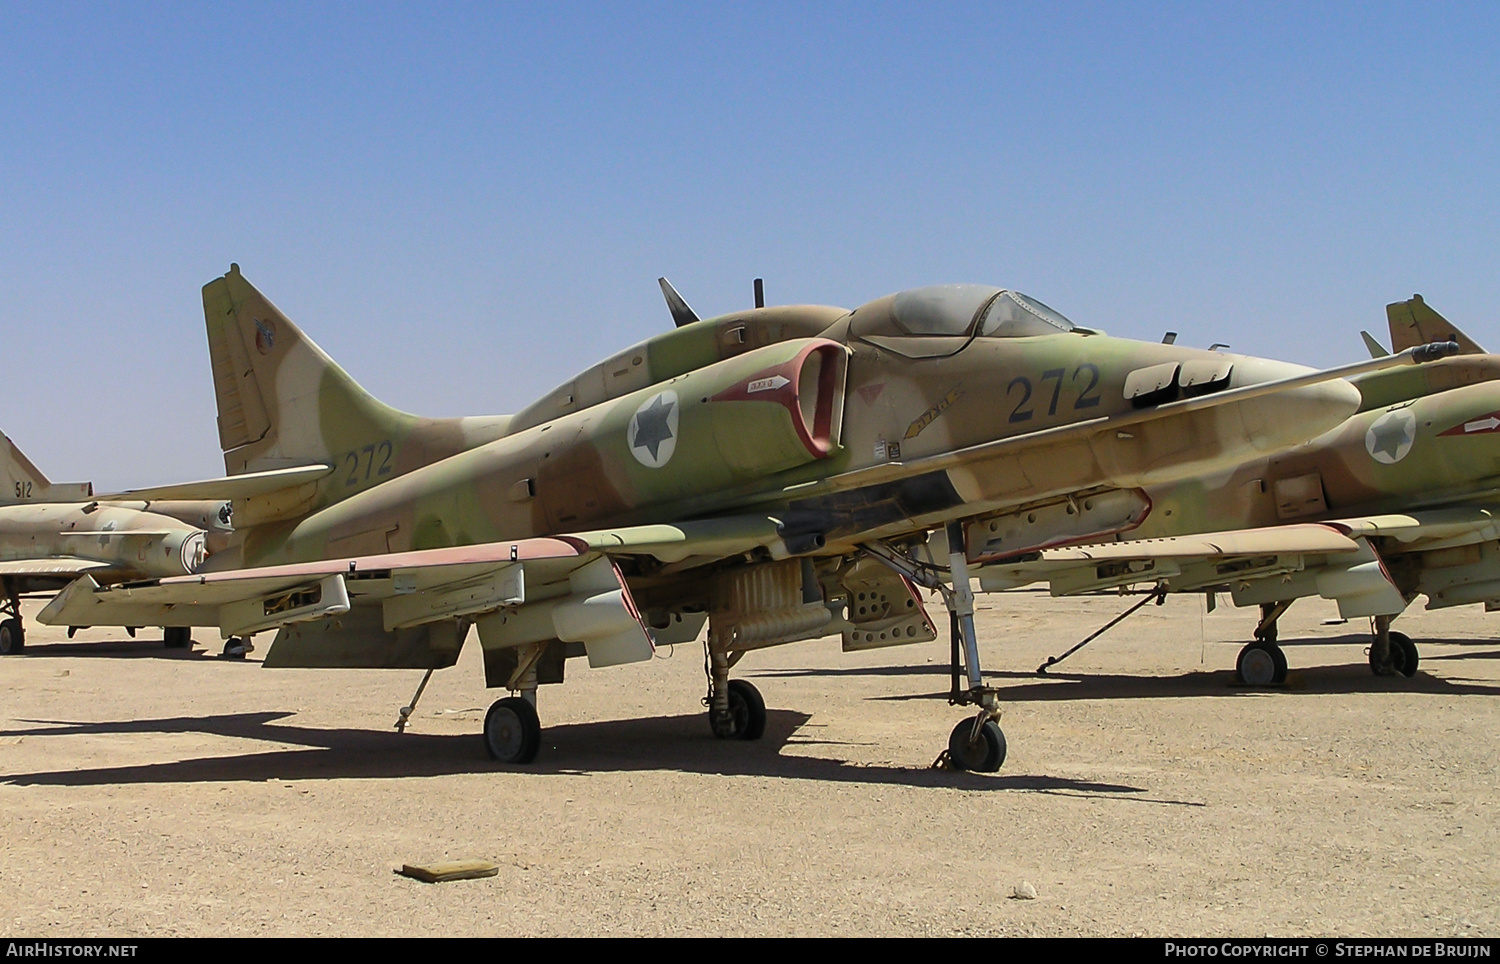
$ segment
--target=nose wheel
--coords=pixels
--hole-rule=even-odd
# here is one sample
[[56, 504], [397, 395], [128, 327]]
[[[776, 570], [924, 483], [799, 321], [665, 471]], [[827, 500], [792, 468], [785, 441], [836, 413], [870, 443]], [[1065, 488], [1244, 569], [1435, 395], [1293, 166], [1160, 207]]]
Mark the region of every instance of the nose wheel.
[[948, 746], [948, 759], [953, 768], [960, 771], [985, 772], [997, 772], [1006, 758], [1007, 746], [1003, 732], [996, 722], [982, 714], [979, 718], [961, 721], [950, 734]]

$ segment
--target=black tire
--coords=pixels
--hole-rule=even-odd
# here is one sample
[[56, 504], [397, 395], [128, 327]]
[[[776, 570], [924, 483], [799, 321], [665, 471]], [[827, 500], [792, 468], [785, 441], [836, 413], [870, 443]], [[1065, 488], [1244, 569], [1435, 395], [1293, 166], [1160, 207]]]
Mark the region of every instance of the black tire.
[[955, 770], [977, 772], [997, 772], [1006, 758], [1007, 746], [1003, 732], [994, 720], [987, 720], [981, 725], [978, 740], [973, 740], [974, 720], [970, 718], [960, 722], [951, 733], [948, 748], [950, 761]]
[[540, 748], [541, 728], [535, 707], [526, 699], [519, 697], [507, 697], [496, 701], [489, 709], [484, 722], [483, 737], [486, 750], [493, 759], [505, 764], [527, 764], [533, 762]]
[[246, 639], [241, 637], [230, 637], [225, 643], [221, 658], [230, 659], [244, 660], [252, 647]]
[[744, 703], [747, 720], [743, 729], [737, 737], [743, 740], [758, 740], [764, 735], [767, 716], [763, 697], [754, 685], [744, 680], [736, 679], [728, 682], [732, 713], [737, 697]]
[[188, 649], [192, 646], [191, 627], [165, 627], [163, 631], [163, 643], [165, 649]]
[[709, 713], [711, 730], [719, 739], [732, 739], [755, 740], [763, 736], [766, 720], [765, 702], [756, 688], [745, 680], [730, 680], [727, 687], [729, 710], [727, 717], [716, 716], [711, 706]]
[[1419, 653], [1417, 647], [1407, 635], [1400, 632], [1393, 631], [1389, 633], [1392, 662], [1397, 672], [1408, 678], [1415, 677], [1419, 661]]
[[1288, 666], [1283, 650], [1276, 643], [1263, 640], [1258, 640], [1245, 646], [1237, 658], [1236, 671], [1239, 682], [1247, 686], [1267, 686], [1280, 685], [1285, 682]]
[[23, 627], [19, 619], [9, 618], [0, 623], [0, 655], [11, 655], [23, 652], [25, 644]]

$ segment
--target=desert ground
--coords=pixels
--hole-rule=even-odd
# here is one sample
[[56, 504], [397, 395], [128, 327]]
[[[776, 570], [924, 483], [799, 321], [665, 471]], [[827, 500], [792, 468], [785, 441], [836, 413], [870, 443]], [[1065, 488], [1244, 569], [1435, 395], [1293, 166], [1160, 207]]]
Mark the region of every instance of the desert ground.
[[[1033, 671], [1130, 603], [1116, 595], [1063, 600], [1026, 593], [982, 597], [979, 626], [987, 673], [1004, 691], [1009, 756], [998, 775], [972, 775], [930, 769], [962, 711], [947, 704], [947, 641], [846, 656], [835, 638], [749, 654], [735, 671], [761, 688], [771, 713], [761, 742], [716, 741], [699, 702], [705, 691], [701, 646], [676, 646], [649, 663], [598, 671], [570, 661], [568, 683], [540, 691], [545, 743], [536, 765], [510, 769], [490, 762], [477, 734], [490, 701], [473, 638], [456, 667], [434, 675], [405, 735], [392, 727], [420, 672], [261, 670], [267, 636], [247, 662], [220, 659], [217, 636], [200, 629], [193, 652], [163, 650], [158, 631], [86, 630], [75, 639], [30, 621], [26, 654], [0, 658], [0, 930], [7, 936], [145, 935], [1495, 935], [1500, 932], [1500, 775], [1495, 740], [1500, 728], [1500, 614], [1413, 609], [1396, 623], [1422, 646], [1416, 678], [1376, 679], [1366, 666], [1366, 621], [1336, 622], [1332, 603], [1301, 601], [1281, 622], [1292, 673], [1284, 687], [1262, 691], [1235, 686], [1232, 666], [1256, 613], [1185, 596], [1145, 609], [1041, 679]], [[433, 885], [395, 875], [401, 864], [467, 858], [498, 862], [498, 877]], [[1024, 881], [1037, 898], [1013, 898]]]

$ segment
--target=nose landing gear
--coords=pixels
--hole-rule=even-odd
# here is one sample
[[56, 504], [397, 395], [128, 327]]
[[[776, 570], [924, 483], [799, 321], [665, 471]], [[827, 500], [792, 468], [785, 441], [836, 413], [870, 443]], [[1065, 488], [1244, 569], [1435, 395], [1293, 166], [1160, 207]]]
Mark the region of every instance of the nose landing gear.
[[[951, 733], [947, 751], [938, 759], [959, 771], [997, 772], [1003, 764], [1007, 748], [1005, 738], [998, 722], [1001, 716], [997, 690], [984, 686], [980, 666], [974, 620], [974, 599], [967, 568], [965, 533], [961, 523], [950, 523], [947, 528], [952, 586], [951, 592], [941, 592], [950, 615], [952, 688], [948, 702], [953, 705], [977, 705], [980, 709], [974, 717], [959, 724]], [[961, 674], [967, 677], [967, 690], [961, 688]]]

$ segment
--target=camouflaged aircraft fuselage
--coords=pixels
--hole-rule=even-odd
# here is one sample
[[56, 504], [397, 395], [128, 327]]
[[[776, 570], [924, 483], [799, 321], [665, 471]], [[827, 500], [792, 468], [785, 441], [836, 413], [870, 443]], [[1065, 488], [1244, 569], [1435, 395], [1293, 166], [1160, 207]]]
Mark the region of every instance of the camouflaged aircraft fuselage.
[[[230, 473], [324, 460], [334, 469], [318, 483], [235, 507], [244, 550], [237, 564], [261, 566], [339, 556], [405, 551], [750, 511], [769, 513], [798, 544], [834, 556], [861, 542], [921, 532], [943, 522], [1102, 485], [1140, 485], [1237, 463], [1258, 452], [1285, 447], [1354, 410], [1358, 393], [1341, 381], [1191, 414], [1099, 438], [1070, 438], [1011, 459], [959, 459], [914, 475], [906, 469], [1008, 439], [1307, 371], [1284, 363], [1112, 337], [1077, 326], [1026, 296], [983, 286], [950, 286], [891, 295], [851, 312], [817, 305], [758, 309], [684, 326], [611, 357], [511, 419], [452, 421], [437, 442], [434, 429], [376, 404], [235, 272], [204, 289], [214, 355], [239, 361], [215, 366], [221, 412], [248, 412], [246, 418], [220, 416]], [[316, 413], [316, 420], [277, 418], [276, 411]]]

